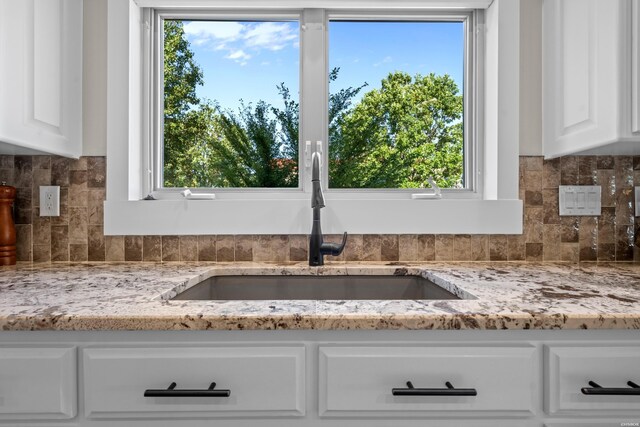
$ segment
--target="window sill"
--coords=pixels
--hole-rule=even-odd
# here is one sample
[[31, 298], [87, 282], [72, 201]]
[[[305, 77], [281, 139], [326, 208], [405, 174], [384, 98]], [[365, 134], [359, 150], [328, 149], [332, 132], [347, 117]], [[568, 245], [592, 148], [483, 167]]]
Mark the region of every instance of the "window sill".
[[[144, 201], [105, 201], [105, 235], [179, 235], [244, 234], [308, 234], [311, 229], [312, 212], [308, 198], [279, 200], [166, 200]], [[345, 231], [354, 234], [522, 234], [522, 200], [329, 200], [322, 212], [322, 225], [324, 234], [339, 234]]]

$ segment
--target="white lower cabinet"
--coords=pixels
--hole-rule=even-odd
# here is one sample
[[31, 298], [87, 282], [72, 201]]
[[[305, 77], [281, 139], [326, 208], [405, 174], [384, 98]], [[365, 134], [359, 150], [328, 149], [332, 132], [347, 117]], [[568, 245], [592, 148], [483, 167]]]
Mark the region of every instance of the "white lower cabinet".
[[622, 421], [619, 419], [608, 420], [592, 421], [578, 420], [580, 421], [570, 422], [572, 421], [567, 422], [549, 423], [544, 425], [544, 427], [636, 427], [640, 426], [640, 421], [636, 418], [631, 419], [633, 420], [627, 421]]
[[537, 389], [535, 373], [538, 362], [536, 347], [524, 345], [515, 347], [449, 346], [423, 346], [359, 347], [321, 346], [319, 364], [319, 410], [321, 416], [386, 416], [403, 417], [420, 415], [453, 417], [473, 415], [524, 416], [533, 414]]
[[84, 410], [87, 418], [216, 417], [304, 416], [305, 412], [305, 348], [300, 345], [277, 347], [247, 346], [231, 347], [197, 347], [91, 348], [83, 350], [84, 392]]
[[70, 419], [75, 417], [77, 410], [76, 347], [56, 347], [6, 346], [0, 345], [0, 420], [30, 420], [53, 419]]
[[[637, 414], [640, 410], [640, 346], [569, 346], [558, 346], [552, 345], [545, 348], [545, 355], [547, 368], [545, 381], [546, 385], [545, 406], [548, 413], [566, 415], [608, 414], [612, 415]], [[635, 422], [640, 424], [640, 416]]]
[[[640, 382], [640, 331], [212, 331], [44, 332], [0, 332], [0, 427], [202, 427], [216, 425], [227, 427], [616, 427], [640, 425], [640, 397], [629, 384]], [[593, 393], [592, 381], [615, 394]]]

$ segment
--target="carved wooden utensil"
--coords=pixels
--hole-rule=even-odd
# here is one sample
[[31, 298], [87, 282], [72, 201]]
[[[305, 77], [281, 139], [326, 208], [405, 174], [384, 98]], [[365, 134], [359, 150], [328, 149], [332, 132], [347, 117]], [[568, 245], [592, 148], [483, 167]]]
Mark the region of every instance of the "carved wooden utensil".
[[12, 212], [11, 208], [14, 202], [16, 195], [16, 191], [15, 187], [5, 185], [4, 181], [0, 187], [0, 265], [16, 265], [16, 232], [12, 216]]

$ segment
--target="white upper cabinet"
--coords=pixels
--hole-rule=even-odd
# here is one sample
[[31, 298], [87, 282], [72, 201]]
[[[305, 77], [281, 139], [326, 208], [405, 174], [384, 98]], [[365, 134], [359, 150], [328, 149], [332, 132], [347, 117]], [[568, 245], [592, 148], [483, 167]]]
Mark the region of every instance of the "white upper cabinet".
[[13, 151], [17, 153], [43, 152], [72, 157], [80, 157], [82, 149], [82, 0], [0, 0], [0, 149]]
[[544, 153], [546, 157], [555, 157], [573, 153], [596, 154], [640, 154], [640, 66], [639, 43], [640, 6], [638, 0], [544, 0], [543, 13], [543, 81]]

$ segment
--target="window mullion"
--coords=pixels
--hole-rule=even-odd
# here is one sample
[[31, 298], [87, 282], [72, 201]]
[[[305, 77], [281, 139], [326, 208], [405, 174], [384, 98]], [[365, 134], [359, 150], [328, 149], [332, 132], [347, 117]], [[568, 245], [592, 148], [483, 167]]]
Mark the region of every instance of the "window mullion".
[[[323, 151], [325, 155], [323, 166], [328, 164], [326, 160], [328, 131], [327, 116], [328, 95], [327, 84], [326, 35], [325, 14], [324, 9], [305, 9], [302, 14], [301, 27], [300, 103], [300, 162], [299, 175], [304, 192], [310, 192], [310, 169], [307, 165], [309, 161], [304, 158], [304, 146], [306, 141], [312, 141], [312, 150], [315, 150], [315, 141], [323, 141]], [[326, 187], [327, 177], [327, 168], [323, 167], [323, 181]]]

